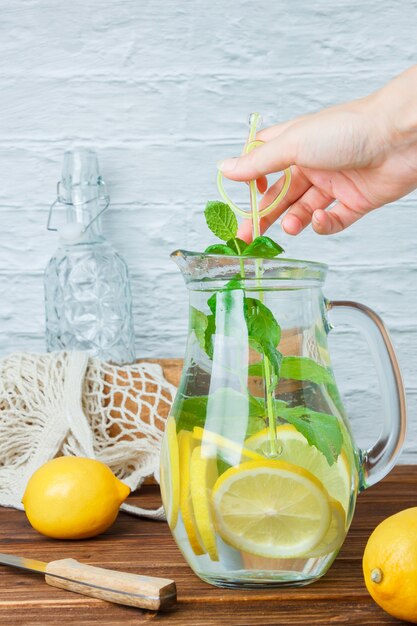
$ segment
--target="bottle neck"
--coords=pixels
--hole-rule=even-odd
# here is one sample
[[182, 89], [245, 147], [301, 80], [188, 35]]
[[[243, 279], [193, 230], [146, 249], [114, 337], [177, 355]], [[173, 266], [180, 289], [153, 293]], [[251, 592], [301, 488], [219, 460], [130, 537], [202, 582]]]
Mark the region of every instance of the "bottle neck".
[[75, 223], [81, 224], [85, 231], [80, 242], [81, 243], [90, 243], [102, 241], [104, 238], [102, 234], [101, 217], [96, 218], [100, 211], [100, 205], [99, 200], [95, 199], [83, 204], [71, 204], [67, 205], [66, 214], [66, 220], [68, 224]]
[[108, 197], [105, 184], [100, 175], [97, 156], [94, 151], [86, 148], [80, 148], [65, 152], [62, 175], [58, 188], [58, 200], [66, 206], [66, 229], [63, 233], [63, 239], [69, 242], [90, 243], [103, 241], [101, 226], [100, 212], [108, 205]]

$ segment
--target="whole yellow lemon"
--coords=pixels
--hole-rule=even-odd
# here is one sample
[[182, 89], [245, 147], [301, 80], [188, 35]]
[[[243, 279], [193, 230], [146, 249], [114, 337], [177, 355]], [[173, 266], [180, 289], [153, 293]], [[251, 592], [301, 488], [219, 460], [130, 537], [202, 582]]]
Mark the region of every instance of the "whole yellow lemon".
[[29, 480], [22, 500], [27, 517], [32, 527], [46, 536], [58, 539], [81, 539], [91, 537], [103, 532], [112, 525], [116, 518], [121, 504], [130, 493], [130, 488], [114, 476], [110, 469], [99, 461], [87, 458], [66, 456], [53, 459], [36, 470]]
[[374, 600], [388, 613], [394, 617], [417, 624], [417, 506], [402, 511], [389, 517], [377, 526], [369, 538], [363, 555], [363, 569], [366, 587]]

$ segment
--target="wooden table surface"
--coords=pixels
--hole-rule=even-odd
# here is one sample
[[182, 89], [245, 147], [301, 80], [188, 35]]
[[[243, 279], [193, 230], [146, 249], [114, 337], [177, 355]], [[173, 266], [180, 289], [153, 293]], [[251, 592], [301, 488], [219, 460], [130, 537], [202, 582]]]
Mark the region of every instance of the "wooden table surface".
[[[136, 625], [157, 621], [163, 624], [202, 626], [214, 625], [243, 626], [339, 624], [376, 625], [404, 623], [390, 617], [375, 604], [367, 593], [362, 577], [361, 559], [366, 541], [372, 529], [388, 515], [417, 504], [417, 466], [398, 466], [384, 481], [360, 495], [353, 523], [342, 551], [326, 576], [310, 586], [294, 589], [264, 589], [249, 591], [219, 589], [202, 582], [192, 573], [175, 544], [165, 523], [140, 519], [121, 513], [113, 527], [106, 534], [91, 540], [65, 542], [45, 538], [31, 528], [23, 512], [4, 508], [0, 509], [0, 552], [19, 554], [46, 561], [68, 557], [72, 557], [89, 564], [176, 579], [179, 603], [167, 613], [158, 613], [116, 605], [50, 587], [44, 583], [43, 577], [0, 565], [0, 625], [33, 626]], [[159, 503], [159, 492], [157, 486], [147, 485], [131, 499], [145, 507]]]

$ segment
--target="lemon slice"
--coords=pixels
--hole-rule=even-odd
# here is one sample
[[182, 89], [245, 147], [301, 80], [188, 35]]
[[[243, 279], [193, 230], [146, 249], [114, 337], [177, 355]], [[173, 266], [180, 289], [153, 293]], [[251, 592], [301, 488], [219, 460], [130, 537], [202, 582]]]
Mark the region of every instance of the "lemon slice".
[[330, 525], [328, 530], [322, 541], [314, 548], [304, 555], [306, 558], [326, 556], [328, 554], [340, 548], [346, 536], [346, 517], [345, 512], [340, 503], [335, 500], [330, 501], [331, 506], [332, 516]]
[[216, 457], [206, 457], [202, 456], [202, 446], [198, 446], [192, 451], [190, 470], [191, 477], [190, 482], [192, 503], [194, 511], [196, 525], [203, 545], [205, 550], [213, 561], [218, 561], [218, 554], [216, 544], [216, 539], [211, 510], [211, 491], [218, 477], [217, 462]]
[[160, 486], [162, 499], [168, 523], [171, 529], [174, 530], [177, 524], [179, 508], [180, 479], [179, 468], [179, 453], [175, 419], [172, 417], [168, 417], [166, 424], [164, 436], [161, 451], [160, 480]]
[[232, 546], [242, 551], [255, 555], [275, 558], [298, 557], [317, 546], [321, 542], [329, 527], [331, 519], [331, 512], [326, 493], [320, 482], [309, 472], [299, 467], [282, 461], [264, 459], [260, 461], [250, 461], [229, 469], [220, 476], [213, 489], [213, 504], [216, 527], [221, 537]]
[[[340, 502], [346, 514], [348, 512], [351, 492], [351, 474], [348, 460], [344, 452], [340, 454], [336, 462], [330, 467], [325, 457], [317, 448], [308, 444], [307, 439], [292, 425], [286, 424], [277, 427], [276, 431], [277, 441], [282, 447], [282, 451], [279, 455], [279, 460], [290, 462], [311, 472], [324, 486], [331, 497]], [[267, 455], [269, 440], [269, 429], [264, 429], [246, 440], [245, 447], [262, 454]]]
[[190, 488], [190, 472], [191, 456], [194, 448], [196, 447], [197, 443], [192, 434], [191, 431], [181, 430], [178, 436], [179, 451], [180, 473], [181, 478], [179, 499], [180, 503], [180, 509], [183, 522], [192, 550], [197, 555], [201, 555], [205, 553], [196, 523]]
[[262, 460], [264, 457], [256, 451], [249, 449], [247, 449], [241, 445], [217, 433], [198, 427], [194, 427], [193, 434], [194, 438], [200, 443], [204, 449], [204, 454], [208, 456], [216, 456], [220, 451], [228, 460], [228, 452], [240, 455], [240, 460], [246, 461], [253, 460]]

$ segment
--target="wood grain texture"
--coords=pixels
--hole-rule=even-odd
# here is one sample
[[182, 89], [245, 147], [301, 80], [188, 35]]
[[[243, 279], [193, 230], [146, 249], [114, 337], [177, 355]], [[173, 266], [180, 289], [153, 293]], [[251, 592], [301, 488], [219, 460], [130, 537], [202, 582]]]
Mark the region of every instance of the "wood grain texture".
[[183, 359], [176, 358], [172, 358], [144, 359], [139, 358], [137, 362], [142, 362], [155, 363], [160, 364], [163, 370], [164, 375], [168, 382], [178, 387], [182, 371], [183, 363]]
[[[257, 624], [262, 626], [343, 624], [356, 625], [398, 625], [402, 623], [385, 614], [368, 595], [362, 577], [361, 558], [367, 540], [374, 527], [386, 517], [402, 509], [416, 505], [417, 466], [396, 467], [386, 479], [359, 496], [352, 527], [339, 556], [326, 576], [312, 585], [297, 589], [263, 589], [258, 591], [226, 590], [216, 588], [202, 582], [192, 572], [182, 557], [165, 523], [139, 519], [121, 513], [112, 528], [98, 538], [82, 541], [66, 542], [45, 538], [31, 529], [24, 513], [10, 509], [0, 509], [0, 551], [28, 556], [46, 561], [62, 558], [75, 558], [84, 563], [134, 573], [175, 579], [177, 585], [178, 604], [164, 614], [119, 606], [49, 587], [42, 577], [0, 566], [0, 624], [13, 624], [17, 626], [71, 625], [84, 626], [119, 626], [144, 624], [154, 620], [171, 625], [192, 626], [246, 626]], [[146, 507], [155, 506], [160, 502], [157, 486], [144, 486], [140, 492], [130, 497], [131, 501]]]

